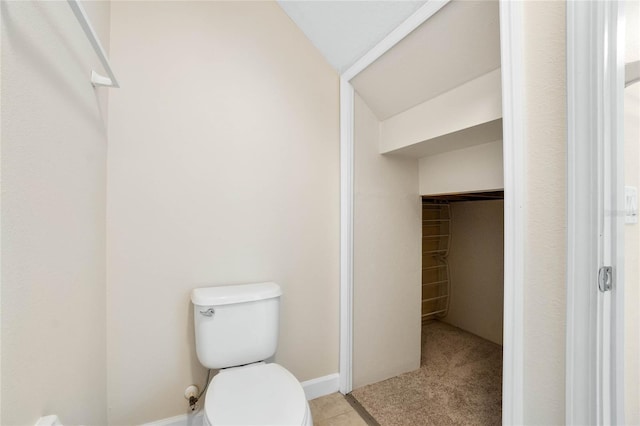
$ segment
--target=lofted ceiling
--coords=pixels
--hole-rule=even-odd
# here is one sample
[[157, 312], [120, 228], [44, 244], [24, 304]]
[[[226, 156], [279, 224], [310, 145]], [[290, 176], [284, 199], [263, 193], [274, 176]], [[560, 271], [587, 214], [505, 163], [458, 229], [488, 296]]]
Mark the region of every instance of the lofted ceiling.
[[279, 0], [279, 4], [285, 12], [289, 16], [340, 74], [372, 48], [407, 18], [423, 5], [426, 1], [406, 1], [402, 0], [384, 1], [319, 1], [307, 0], [303, 1]]
[[497, 0], [468, 1], [453, 0], [352, 80], [353, 86], [380, 120], [384, 120], [500, 67], [499, 5]]

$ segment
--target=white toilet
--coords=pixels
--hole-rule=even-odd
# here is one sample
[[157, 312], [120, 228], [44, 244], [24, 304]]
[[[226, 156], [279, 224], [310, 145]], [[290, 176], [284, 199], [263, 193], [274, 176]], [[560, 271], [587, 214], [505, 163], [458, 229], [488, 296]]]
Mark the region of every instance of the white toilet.
[[201, 288], [193, 289], [191, 296], [194, 312], [196, 352], [200, 363], [210, 369], [221, 369], [210, 383], [204, 400], [204, 425], [313, 425], [312, 418], [303, 388], [297, 379], [281, 365], [264, 362], [275, 354], [278, 339], [280, 287], [274, 282]]

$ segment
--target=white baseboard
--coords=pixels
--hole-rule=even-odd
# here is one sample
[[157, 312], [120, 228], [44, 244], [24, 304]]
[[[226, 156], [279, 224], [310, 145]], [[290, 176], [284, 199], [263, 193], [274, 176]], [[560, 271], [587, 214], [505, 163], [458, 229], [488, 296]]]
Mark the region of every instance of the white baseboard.
[[317, 398], [333, 393], [338, 392], [339, 388], [339, 373], [335, 373], [329, 375], [309, 380], [301, 383], [306, 395], [308, 401]]
[[62, 426], [62, 424], [57, 416], [58, 415], [50, 415], [39, 418], [35, 425], [36, 426]]
[[[338, 392], [339, 388], [339, 374], [335, 373], [329, 375], [309, 380], [301, 383], [308, 401], [317, 398], [333, 393]], [[184, 414], [151, 422], [147, 423], [141, 426], [197, 426], [202, 425], [202, 420], [203, 412], [201, 410], [192, 414]]]
[[200, 410], [192, 414], [184, 414], [151, 422], [144, 424], [140, 426], [199, 426], [203, 425], [203, 412], [204, 411]]

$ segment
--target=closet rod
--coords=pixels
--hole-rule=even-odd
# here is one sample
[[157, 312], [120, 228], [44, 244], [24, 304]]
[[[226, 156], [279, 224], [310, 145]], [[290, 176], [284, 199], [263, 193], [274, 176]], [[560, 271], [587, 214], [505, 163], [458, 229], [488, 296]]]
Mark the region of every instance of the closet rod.
[[92, 70], [91, 81], [93, 86], [101, 86], [119, 88], [119, 84], [113, 72], [106, 54], [88, 18], [84, 9], [78, 0], [67, 0], [69, 5], [81, 26], [84, 32], [108, 75], [108, 77], [104, 77]]

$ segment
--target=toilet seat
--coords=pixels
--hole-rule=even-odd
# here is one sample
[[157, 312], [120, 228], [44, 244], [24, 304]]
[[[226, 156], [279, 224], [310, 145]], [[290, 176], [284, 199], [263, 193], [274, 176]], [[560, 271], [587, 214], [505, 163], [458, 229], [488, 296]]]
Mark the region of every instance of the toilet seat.
[[214, 425], [303, 425], [312, 424], [311, 417], [304, 391], [298, 380], [287, 370], [278, 364], [270, 363], [261, 363], [227, 369], [220, 371], [211, 382], [205, 396], [204, 413], [205, 424]]

